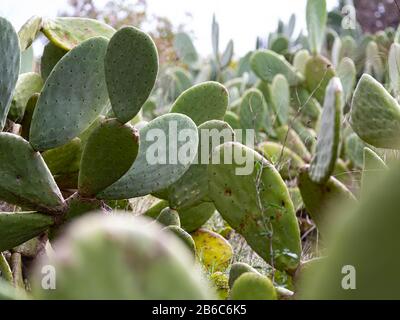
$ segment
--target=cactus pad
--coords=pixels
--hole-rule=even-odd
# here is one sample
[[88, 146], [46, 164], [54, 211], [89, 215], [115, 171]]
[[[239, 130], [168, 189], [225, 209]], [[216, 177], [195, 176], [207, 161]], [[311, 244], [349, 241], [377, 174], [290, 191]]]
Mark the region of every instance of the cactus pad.
[[331, 64], [332, 63], [322, 56], [318, 55], [310, 58], [307, 62], [305, 71], [306, 85], [309, 92], [313, 93], [313, 97], [317, 99], [320, 104], [323, 104], [326, 91], [326, 89], [330, 81], [336, 74]]
[[30, 98], [33, 94], [38, 93], [42, 90], [43, 85], [43, 81], [41, 77], [36, 73], [31, 72], [29, 73], [25, 73], [20, 75], [17, 82], [8, 117], [12, 121], [20, 123], [24, 117], [25, 109]]
[[41, 29], [42, 25], [42, 18], [38, 16], [32, 16], [21, 28], [18, 33], [20, 44], [21, 51], [25, 51], [26, 49], [30, 47], [33, 42], [37, 37]]
[[62, 196], [55, 182], [40, 153], [34, 151], [28, 142], [18, 136], [8, 133], [0, 133], [0, 198], [5, 201], [35, 209], [40, 209], [48, 211], [58, 210], [63, 207], [64, 201]]
[[[220, 159], [220, 164], [210, 164], [208, 170], [210, 196], [213, 200], [218, 211], [228, 223], [232, 227], [245, 238], [247, 242], [266, 262], [271, 263], [278, 269], [291, 270], [296, 269], [299, 262], [301, 249], [300, 242], [299, 230], [292, 202], [287, 187], [276, 169], [263, 157], [251, 149], [237, 143], [226, 143], [216, 148], [213, 156]], [[224, 154], [234, 153], [232, 164], [224, 164]], [[246, 169], [244, 169], [244, 159], [246, 163]]]
[[58, 175], [73, 173], [79, 171], [82, 153], [82, 146], [80, 138], [75, 138], [67, 144], [57, 148], [48, 150], [48, 151], [42, 153], [42, 156], [53, 176]]
[[113, 111], [120, 122], [125, 123], [131, 120], [138, 112], [148, 98], [154, 86], [156, 80], [158, 69], [158, 55], [156, 47], [150, 36], [136, 28], [132, 27], [124, 27], [116, 32], [110, 40], [105, 58], [105, 70], [107, 87]]
[[67, 52], [63, 49], [56, 46], [53, 43], [49, 42], [44, 48], [43, 54], [41, 59], [40, 66], [41, 75], [44, 80], [46, 80], [51, 72], [55, 66]]
[[316, 224], [321, 233], [326, 233], [326, 226], [328, 226], [334, 209], [338, 209], [335, 206], [339, 204], [355, 204], [357, 201], [353, 194], [347, 189], [345, 185], [333, 177], [331, 177], [323, 184], [317, 184], [310, 179], [307, 168], [303, 168], [299, 175], [298, 184], [306, 209]]
[[277, 300], [277, 294], [275, 289], [270, 279], [258, 273], [250, 272], [246, 272], [240, 276], [235, 282], [231, 290], [230, 296], [231, 300]]
[[279, 74], [274, 77], [271, 87], [271, 91], [274, 109], [277, 116], [278, 121], [280, 125], [285, 125], [288, 123], [290, 103], [290, 91], [288, 81], [283, 75]]
[[310, 166], [310, 177], [314, 182], [322, 184], [328, 180], [334, 169], [335, 164], [338, 157], [340, 139], [340, 135], [342, 116], [342, 107], [343, 89], [339, 78], [335, 77], [330, 82], [327, 88], [323, 110], [318, 131], [318, 138], [316, 148], [316, 152]]
[[211, 272], [224, 271], [228, 266], [231, 259], [233, 255], [233, 250], [231, 246], [227, 240], [220, 235], [216, 233], [206, 229], [200, 229], [191, 234], [196, 246], [196, 250], [198, 258], [203, 265], [207, 271]]
[[259, 273], [258, 272], [258, 271], [249, 265], [245, 263], [241, 262], [236, 262], [231, 265], [231, 268], [229, 274], [229, 287], [232, 288], [235, 281], [243, 274], [247, 272]]
[[367, 143], [379, 148], [391, 148], [400, 149], [400, 106], [396, 101], [385, 89], [382, 85], [369, 75], [364, 74], [361, 78], [355, 90], [352, 103], [351, 120], [352, 127], [359, 137]]
[[91, 125], [106, 106], [108, 98], [104, 76], [104, 58], [108, 41], [104, 38], [98, 37], [89, 39], [73, 49], [62, 58], [48, 78], [38, 101], [33, 115], [30, 132], [30, 142], [35, 149], [41, 151], [61, 146], [77, 136]]
[[307, 0], [306, 15], [307, 27], [308, 33], [309, 45], [313, 54], [320, 53], [323, 43], [325, 36], [325, 32], [327, 20], [327, 15], [326, 0]]
[[4, 18], [0, 17], [0, 69], [0, 131], [2, 131], [5, 125], [6, 119], [11, 105], [12, 97], [18, 78], [20, 67], [20, 49], [18, 36], [10, 22]]
[[101, 36], [110, 39], [116, 31], [113, 28], [101, 22], [91, 19], [86, 18], [64, 17], [60, 17], [53, 19], [47, 19], [43, 20], [42, 31], [51, 42], [57, 46], [67, 51], [72, 50], [74, 47], [91, 38]]
[[179, 214], [178, 212], [168, 207], [163, 209], [162, 209], [159, 215], [156, 220], [161, 224], [165, 226], [175, 226], [180, 227], [181, 225], [180, 221]]
[[251, 59], [251, 67], [255, 74], [261, 79], [268, 82], [272, 82], [274, 77], [278, 74], [282, 74], [287, 78], [289, 85], [293, 86], [298, 84], [303, 81], [301, 74], [297, 73], [295, 69], [286, 61], [284, 57], [270, 50], [264, 50], [262, 51], [258, 51], [254, 53]]
[[224, 86], [216, 82], [204, 82], [186, 90], [180, 95], [171, 108], [171, 113], [181, 113], [188, 116], [198, 125], [210, 120], [222, 120], [227, 109], [228, 103], [228, 91]]
[[33, 212], [2, 213], [0, 211], [0, 231], [1, 235], [0, 242], [0, 252], [11, 249], [37, 236], [48, 229], [54, 222], [53, 217], [39, 213]]
[[[167, 114], [157, 118], [150, 122], [140, 130], [140, 141], [139, 152], [136, 160], [126, 174], [116, 182], [98, 195], [99, 198], [110, 199], [124, 199], [141, 196], [163, 190], [181, 178], [188, 169], [195, 158], [198, 145], [198, 135], [197, 128], [193, 121], [187, 116], [179, 114]], [[186, 151], [191, 149], [190, 157], [185, 157], [184, 161], [179, 161], [178, 156], [181, 155], [181, 147]], [[179, 141], [178, 136], [182, 133], [188, 133], [190, 137], [189, 141]], [[151, 158], [151, 163], [147, 160]]]
[[132, 165], [138, 153], [139, 143], [139, 139], [138, 134], [134, 128], [128, 124], [123, 125], [118, 121], [114, 119], [105, 120], [92, 132], [87, 141], [82, 155], [81, 166], [79, 176], [79, 192], [82, 196], [91, 197], [102, 191], [122, 177], [129, 169]]
[[[198, 204], [200, 201], [208, 199], [207, 163], [203, 163], [204, 160], [208, 161], [210, 155], [215, 147], [225, 142], [234, 141], [234, 132], [227, 123], [217, 120], [211, 120], [204, 123], [198, 127], [199, 135], [199, 146], [197, 154], [197, 163], [191, 165], [189, 169], [181, 178], [168, 189], [169, 196], [168, 197], [170, 205], [176, 209], [186, 208]], [[208, 143], [208, 149], [205, 148]]]
[[[111, 216], [105, 216], [98, 214], [87, 216], [72, 224], [61, 240], [55, 243], [55, 254], [49, 258], [43, 257], [38, 263], [36, 271], [39, 276], [43, 265], [52, 265], [57, 271], [57, 288], [53, 290], [42, 290], [40, 276], [34, 277], [33, 288], [33, 294], [36, 299], [183, 299], [212, 299], [213, 295], [201, 278], [199, 270], [194, 266], [192, 257], [181, 242], [172, 235], [165, 232], [156, 224], [151, 224], [147, 219], [129, 216], [119, 213]], [[107, 260], [103, 257], [107, 251]]]

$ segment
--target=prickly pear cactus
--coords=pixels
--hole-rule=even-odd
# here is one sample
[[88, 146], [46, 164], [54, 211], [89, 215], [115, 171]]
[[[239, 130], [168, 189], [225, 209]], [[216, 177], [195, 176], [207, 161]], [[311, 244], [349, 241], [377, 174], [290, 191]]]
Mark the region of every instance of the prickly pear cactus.
[[20, 67], [20, 49], [18, 35], [9, 21], [1, 17], [0, 18], [0, 56], [2, 57], [0, 60], [0, 131], [2, 131], [5, 125], [6, 120], [11, 104], [13, 94], [18, 78]]
[[277, 74], [281, 74], [286, 77], [290, 85], [297, 85], [303, 80], [301, 75], [286, 61], [284, 57], [272, 51], [268, 50], [264, 50], [262, 51], [256, 51], [253, 55], [251, 59], [251, 67], [255, 74], [261, 79], [268, 82], [272, 82], [274, 78]]
[[64, 205], [64, 200], [59, 189], [54, 180], [41, 155], [33, 149], [29, 143], [22, 138], [16, 135], [8, 133], [0, 133], [0, 198], [10, 203], [23, 206], [33, 209], [40, 209], [46, 212], [56, 211], [62, 209]]
[[287, 188], [276, 169], [264, 158], [251, 149], [237, 143], [226, 143], [216, 148], [213, 155], [223, 163], [224, 153], [237, 154], [232, 160], [232, 164], [211, 164], [208, 168], [210, 195], [222, 217], [239, 233], [243, 235], [250, 246], [267, 262], [282, 270], [295, 270], [299, 262], [301, 249], [298, 225], [295, 217], [293, 205]]
[[156, 80], [158, 69], [158, 55], [156, 47], [149, 35], [133, 27], [124, 27], [116, 32], [110, 40], [104, 62], [106, 79], [108, 91], [113, 111], [120, 122], [125, 123], [131, 120], [138, 112], [148, 98], [154, 86]]
[[172, 209], [168, 207], [163, 209], [162, 209], [159, 215], [156, 220], [158, 222], [163, 225], [167, 226], [175, 226], [180, 227], [181, 225], [179, 215], [179, 213], [175, 210]]
[[50, 226], [54, 224], [54, 218], [48, 215], [34, 212], [18, 212], [16, 213], [0, 213], [0, 229], [2, 236], [0, 240], [0, 252], [11, 249], [33, 238], [43, 232], [47, 230]]
[[[198, 145], [198, 133], [196, 125], [189, 117], [179, 114], [167, 114], [157, 118], [146, 125], [140, 132], [140, 144], [137, 158], [131, 167], [120, 179], [97, 195], [99, 199], [125, 199], [145, 195], [163, 190], [181, 178], [188, 169], [195, 158]], [[179, 134], [183, 130], [190, 135], [189, 141], [176, 141], [175, 134]], [[179, 150], [184, 147], [188, 150], [192, 151], [189, 156], [185, 156], [181, 159], [177, 159]], [[154, 143], [155, 138], [154, 133], [160, 134], [161, 143]], [[150, 164], [148, 159], [152, 159]], [[172, 138], [168, 138], [171, 134]]]
[[241, 262], [236, 262], [231, 265], [231, 268], [229, 274], [229, 287], [232, 288], [233, 286], [235, 281], [243, 274], [247, 272], [259, 273], [258, 272], [258, 271], [249, 265], [245, 263]]
[[[396, 167], [385, 175], [384, 181], [377, 182], [373, 190], [357, 209], [347, 210], [348, 218], [346, 223], [335, 229], [331, 239], [332, 243], [327, 257], [317, 268], [313, 269], [313, 274], [304, 284], [302, 289], [304, 292], [300, 298], [307, 299], [398, 299], [399, 295], [397, 274], [400, 263], [398, 256], [390, 254], [398, 249], [399, 237], [398, 229], [399, 219], [398, 211], [400, 195], [397, 186], [400, 180], [400, 171], [397, 163]], [[356, 247], [348, 244], [356, 242], [362, 244]], [[380, 239], [377, 243], [376, 239]]]
[[386, 90], [383, 86], [370, 75], [364, 74], [361, 78], [355, 90], [352, 103], [351, 118], [352, 128], [362, 140], [378, 148], [391, 148], [398, 149], [400, 146], [399, 140], [400, 134], [400, 107], [397, 102]]
[[198, 125], [210, 120], [222, 120], [227, 109], [228, 103], [228, 92], [224, 86], [216, 82], [205, 82], [192, 87], [181, 94], [173, 105], [170, 112], [173, 113], [180, 113], [188, 116]]
[[235, 281], [231, 290], [230, 297], [233, 300], [277, 300], [277, 294], [275, 289], [270, 279], [265, 276], [252, 272], [248, 272], [243, 274]]
[[90, 197], [94, 196], [105, 189], [118, 180], [127, 172], [134, 162], [137, 156], [139, 147], [139, 138], [136, 130], [128, 124], [124, 125], [115, 119], [107, 119], [102, 122], [91, 134], [88, 139], [83, 150], [79, 175], [79, 191], [82, 196]]
[[[170, 234], [161, 230], [158, 225], [152, 224], [144, 218], [132, 217], [120, 213], [110, 216], [93, 215], [76, 222], [55, 246], [56, 250], [54, 255], [50, 258], [43, 257], [37, 265], [37, 274], [40, 274], [42, 265], [53, 265], [57, 271], [57, 288], [53, 290], [43, 290], [38, 276], [33, 284], [33, 294], [36, 299], [152, 299], [213, 299], [213, 295], [195, 267], [189, 253], [181, 242]], [[104, 252], [108, 252], [108, 258], [104, 259]]]
[[113, 28], [99, 21], [93, 19], [69, 17], [59, 17], [54, 19], [44, 19], [42, 23], [42, 31], [51, 42], [57, 46], [67, 51], [71, 50], [78, 45], [91, 38], [101, 36], [110, 39], [116, 31]]
[[326, 90], [325, 100], [318, 132], [318, 137], [315, 155], [311, 163], [309, 172], [310, 177], [314, 182], [322, 184], [328, 180], [333, 171], [338, 156], [340, 139], [340, 135], [342, 116], [342, 101], [343, 89], [339, 78], [335, 77], [330, 82]]
[[43, 79], [46, 80], [51, 72], [55, 66], [67, 52], [67, 51], [63, 49], [56, 46], [50, 42], [44, 47], [42, 58], [41, 56], [40, 68], [40, 72]]
[[228, 266], [233, 255], [233, 250], [231, 246], [227, 240], [220, 235], [216, 233], [206, 229], [200, 229], [191, 234], [196, 246], [196, 250], [199, 260], [204, 267], [209, 272], [213, 273], [219, 271], [224, 271]]
[[61, 146], [77, 136], [91, 125], [107, 105], [108, 98], [104, 74], [104, 59], [108, 42], [104, 37], [96, 37], [86, 41], [76, 47], [64, 56], [56, 66], [46, 81], [36, 106], [33, 116], [30, 131], [30, 142], [35, 150], [42, 151]]
[[32, 95], [41, 91], [43, 86], [43, 81], [40, 75], [36, 73], [31, 72], [29, 73], [25, 73], [20, 75], [17, 82], [8, 116], [9, 119], [15, 122], [20, 123], [23, 119], [25, 112], [26, 107], [29, 100]]
[[42, 18], [38, 16], [32, 16], [21, 28], [18, 33], [20, 44], [21, 51], [24, 51], [30, 47], [33, 42], [37, 37], [41, 29], [42, 25]]

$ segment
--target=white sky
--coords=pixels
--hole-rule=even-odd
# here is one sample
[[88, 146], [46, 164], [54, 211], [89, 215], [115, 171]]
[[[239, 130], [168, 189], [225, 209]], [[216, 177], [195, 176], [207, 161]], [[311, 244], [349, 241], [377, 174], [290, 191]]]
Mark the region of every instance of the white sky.
[[[306, 0], [147, 0], [150, 13], [156, 13], [162, 16], [167, 16], [175, 24], [190, 23], [189, 28], [193, 30], [196, 37], [195, 42], [198, 51], [203, 55], [211, 54], [211, 42], [210, 37], [212, 16], [214, 12], [220, 25], [220, 45], [222, 51], [231, 37], [235, 43], [235, 53], [241, 55], [254, 48], [257, 35], [264, 36], [276, 29], [279, 18], [286, 22], [292, 13], [297, 14], [297, 26], [296, 33], [305, 28], [305, 14]], [[66, 6], [66, 0], [0, 0], [0, 15], [5, 17], [11, 21], [17, 29], [32, 15], [38, 15], [51, 17]], [[338, 0], [327, 0], [329, 8], [333, 7]], [[189, 20], [186, 13], [191, 13], [193, 18]], [[99, 3], [103, 3], [107, 0], [95, 0]]]

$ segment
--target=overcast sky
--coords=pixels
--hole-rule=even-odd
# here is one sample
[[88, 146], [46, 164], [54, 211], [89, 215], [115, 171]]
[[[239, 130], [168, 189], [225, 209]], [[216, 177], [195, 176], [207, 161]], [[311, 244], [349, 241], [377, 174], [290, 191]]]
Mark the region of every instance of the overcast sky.
[[[156, 13], [161, 16], [167, 16], [175, 24], [191, 22], [189, 28], [194, 31], [196, 38], [195, 43], [200, 53], [204, 55], [211, 53], [211, 42], [210, 37], [212, 16], [214, 12], [220, 25], [221, 48], [225, 46], [229, 39], [233, 39], [235, 43], [235, 52], [239, 55], [244, 54], [255, 46], [255, 40], [258, 35], [265, 36], [270, 32], [275, 30], [279, 19], [287, 21], [292, 13], [297, 13], [297, 34], [300, 29], [305, 29], [305, 12], [306, 0], [147, 0], [150, 13]], [[56, 15], [59, 10], [65, 8], [66, 0], [0, 0], [0, 15], [10, 19], [17, 29], [32, 15], [38, 15], [51, 17]], [[329, 8], [333, 7], [338, 0], [327, 0]], [[189, 21], [186, 13], [191, 13], [192, 17]], [[108, 0], [95, 0], [101, 4]]]

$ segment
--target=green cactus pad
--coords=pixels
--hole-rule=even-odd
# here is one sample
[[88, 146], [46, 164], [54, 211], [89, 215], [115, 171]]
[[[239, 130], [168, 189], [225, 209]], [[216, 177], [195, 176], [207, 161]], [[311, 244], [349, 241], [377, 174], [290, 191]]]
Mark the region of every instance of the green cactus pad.
[[53, 217], [39, 213], [33, 212], [2, 213], [0, 211], [0, 231], [1, 235], [0, 240], [0, 252], [11, 249], [37, 236], [48, 229], [54, 222]]
[[370, 41], [367, 46], [366, 48], [365, 67], [364, 69], [365, 73], [369, 74], [379, 81], [384, 81], [385, 72], [385, 68], [384, 63], [382, 60], [381, 53], [378, 44], [374, 41]]
[[305, 75], [305, 70], [306, 64], [308, 60], [310, 57], [308, 50], [304, 49], [300, 50], [295, 54], [295, 55], [293, 59], [293, 65], [295, 69], [299, 71], [302, 75]]
[[60, 17], [53, 19], [43, 19], [42, 31], [53, 44], [67, 51], [71, 50], [83, 42], [91, 38], [101, 36], [110, 39], [116, 31], [113, 28], [97, 20], [85, 18], [67, 17]]
[[249, 265], [245, 263], [241, 262], [236, 262], [231, 265], [231, 268], [229, 274], [229, 287], [232, 289], [233, 286], [235, 281], [243, 274], [247, 272], [252, 272], [258, 274], [260, 273], [255, 269]]
[[286, 78], [283, 75], [279, 74], [274, 77], [271, 87], [271, 89], [273, 104], [278, 121], [280, 125], [285, 125], [288, 123], [290, 104], [290, 90], [288, 82]]
[[163, 209], [162, 209], [156, 220], [156, 221], [165, 226], [175, 226], [180, 227], [181, 225], [179, 215], [179, 213], [175, 210], [172, 209], [168, 207]]
[[356, 133], [351, 133], [350, 135], [346, 137], [345, 142], [345, 154], [347, 158], [351, 163], [353, 167], [358, 168], [362, 168], [363, 166], [363, 159], [364, 149], [367, 145], [358, 137]]
[[[296, 133], [297, 135], [301, 140], [304, 145], [307, 149], [309, 151], [311, 151], [315, 150], [316, 140], [317, 142], [317, 136], [316, 132], [312, 129], [305, 126], [300, 120], [296, 119], [294, 119], [291, 124], [292, 128]], [[288, 138], [292, 135], [289, 131], [289, 133]], [[286, 140], [290, 143], [290, 138]], [[307, 156], [310, 157], [310, 154]]]
[[[198, 205], [183, 209], [178, 210], [181, 226], [185, 231], [190, 232], [195, 231], [204, 225], [211, 217], [215, 211], [215, 207], [213, 203], [205, 202]], [[148, 209], [144, 214], [144, 215], [155, 219], [160, 214], [161, 210], [168, 207], [169, 205], [168, 201], [164, 200], [161, 200]]]
[[106, 106], [108, 98], [104, 76], [104, 58], [108, 41], [103, 37], [89, 39], [73, 49], [62, 58], [48, 78], [36, 106], [32, 120], [30, 134], [30, 142], [35, 150], [42, 151], [60, 146], [66, 143], [77, 136], [91, 125]]
[[179, 214], [181, 226], [184, 230], [188, 232], [192, 232], [198, 229], [204, 225], [212, 216], [215, 212], [215, 207], [213, 203], [205, 202], [195, 206], [184, 209], [178, 210]]
[[272, 82], [274, 77], [278, 74], [284, 75], [287, 79], [290, 86], [296, 85], [303, 81], [301, 74], [297, 73], [295, 69], [286, 61], [284, 57], [270, 50], [265, 50], [261, 51], [258, 51], [254, 53], [251, 59], [251, 67], [255, 74], [261, 79], [268, 82]]
[[310, 93], [313, 93], [313, 97], [317, 99], [320, 104], [323, 104], [327, 87], [330, 81], [336, 74], [331, 64], [332, 63], [322, 56], [318, 55], [312, 57], [307, 61], [305, 73], [306, 83], [307, 88]]
[[79, 193], [83, 196], [90, 197], [94, 196], [108, 187], [122, 177], [130, 168], [137, 157], [139, 146], [139, 138], [136, 130], [128, 124], [124, 125], [115, 119], [110, 119], [104, 121], [92, 132], [87, 141], [82, 155], [81, 166], [79, 176]]
[[9, 119], [15, 122], [19, 123], [22, 121], [28, 101], [33, 94], [38, 93], [42, 90], [43, 85], [43, 81], [40, 75], [31, 71], [30, 73], [25, 73], [20, 75], [17, 82], [8, 116]]
[[350, 101], [352, 96], [353, 91], [355, 86], [357, 73], [354, 61], [347, 57], [344, 57], [340, 62], [337, 68], [337, 74], [340, 79], [343, 86], [344, 96], [344, 102], [346, 103]]
[[[218, 211], [228, 223], [232, 227], [245, 238], [247, 242], [266, 262], [271, 263], [278, 269], [295, 270], [299, 262], [301, 249], [299, 230], [292, 202], [287, 187], [276, 169], [263, 157], [251, 149], [237, 143], [226, 143], [216, 148], [214, 156], [220, 159], [222, 164], [210, 164], [208, 170], [210, 196], [213, 200]], [[231, 164], [224, 164], [224, 155], [231, 152], [235, 155]], [[244, 159], [247, 163], [244, 169]]]
[[190, 234], [185, 231], [178, 226], [174, 225], [171, 225], [163, 229], [171, 232], [181, 240], [193, 255], [194, 258], [196, 254], [196, 249], [194, 241]]
[[223, 120], [228, 104], [228, 91], [224, 86], [216, 82], [204, 82], [193, 87], [183, 92], [178, 98], [173, 105], [170, 112], [175, 113], [181, 113], [188, 116], [198, 125], [210, 120]]
[[[211, 120], [204, 123], [198, 127], [199, 135], [199, 145], [197, 155], [197, 163], [191, 165], [184, 175], [175, 183], [168, 188], [168, 199], [171, 206], [176, 209], [184, 209], [200, 203], [200, 201], [208, 199], [208, 190], [207, 165], [204, 161], [208, 162], [209, 156], [215, 147], [225, 142], [234, 141], [235, 137], [233, 130], [227, 123], [217, 120]], [[203, 149], [208, 145], [208, 149]]]
[[21, 51], [24, 51], [29, 48], [35, 39], [37, 38], [42, 26], [42, 18], [38, 16], [32, 16], [21, 28], [18, 33]]
[[235, 282], [231, 290], [230, 295], [231, 300], [277, 300], [277, 294], [275, 289], [271, 281], [268, 277], [259, 274], [259, 273], [247, 272], [240, 276]]
[[241, 102], [239, 115], [240, 117], [240, 124], [242, 129], [252, 129], [258, 132], [264, 125], [265, 119], [267, 116], [267, 105], [261, 91], [257, 89], [253, 88], [248, 90], [245, 92]]
[[236, 129], [241, 129], [240, 120], [239, 116], [235, 113], [231, 111], [227, 111], [224, 117], [224, 121], [229, 124], [230, 127], [235, 130]]
[[82, 146], [80, 138], [75, 138], [67, 144], [60, 147], [43, 152], [42, 156], [53, 176], [58, 175], [73, 173], [79, 171], [82, 153]]
[[307, 211], [316, 224], [320, 232], [326, 234], [330, 220], [336, 218], [331, 215], [337, 207], [335, 206], [346, 204], [356, 204], [357, 201], [353, 194], [347, 189], [345, 185], [333, 177], [331, 177], [323, 184], [317, 184], [310, 179], [307, 168], [305, 168], [299, 173], [298, 185]]
[[54, 68], [55, 66], [67, 52], [63, 49], [56, 46], [53, 43], [49, 42], [44, 48], [43, 54], [41, 58], [40, 64], [40, 68], [42, 79], [46, 80], [51, 72]]
[[335, 77], [330, 82], [327, 88], [323, 110], [318, 131], [318, 137], [315, 154], [310, 166], [310, 177], [314, 182], [322, 184], [328, 180], [334, 169], [335, 164], [338, 157], [340, 140], [340, 134], [342, 118], [342, 105], [343, 89], [339, 78]]
[[287, 52], [289, 45], [289, 41], [287, 37], [285, 36], [277, 36], [272, 42], [270, 48], [273, 51], [279, 54], [284, 54]]
[[125, 123], [131, 120], [138, 112], [148, 98], [154, 86], [156, 80], [158, 69], [158, 55], [156, 47], [149, 35], [133, 27], [124, 27], [116, 32], [110, 40], [104, 62], [107, 87], [113, 111], [120, 122]]
[[369, 148], [365, 147], [363, 153], [363, 167], [361, 179], [361, 195], [362, 199], [367, 199], [368, 194], [376, 185], [376, 184], [380, 182], [385, 175], [388, 167], [385, 163], [374, 151]]
[[284, 179], [291, 179], [297, 176], [299, 169], [303, 167], [305, 163], [299, 156], [287, 147], [285, 147], [278, 143], [272, 142], [263, 142], [257, 147], [262, 153], [276, 168]]
[[398, 98], [400, 95], [400, 44], [394, 42], [391, 46], [389, 53], [388, 60], [388, 68], [390, 80], [390, 84], [391, 88], [395, 93]]
[[[125, 199], [154, 193], [165, 189], [181, 178], [188, 169], [195, 158], [198, 145], [198, 135], [197, 128], [193, 121], [187, 116], [179, 114], [167, 114], [157, 118], [150, 122], [140, 130], [140, 143], [138, 156], [132, 166], [124, 176], [112, 185], [96, 196], [101, 199]], [[179, 135], [183, 132], [190, 134], [190, 139], [187, 141], [180, 141], [175, 134]], [[190, 157], [184, 157], [183, 161], [179, 161], [182, 149], [186, 151], [191, 150]], [[147, 160], [147, 156], [151, 158], [151, 163]], [[176, 134], [174, 128], [176, 125]]]
[[[201, 277], [200, 271], [194, 264], [193, 258], [183, 244], [175, 236], [163, 231], [157, 224], [151, 224], [147, 219], [129, 216], [120, 212], [110, 216], [106, 216], [99, 214], [90, 215], [72, 223], [62, 238], [54, 244], [55, 254], [48, 258], [44, 256], [37, 263], [32, 283], [32, 291], [34, 299], [123, 299], [138, 299], [142, 300], [151, 299], [213, 299], [214, 297]], [[41, 273], [43, 265], [52, 265], [57, 271], [57, 286], [55, 290], [44, 290], [41, 285]]]
[[303, 286], [304, 294], [300, 297], [304, 299], [363, 300], [372, 300], [376, 299], [395, 300], [400, 299], [398, 273], [400, 262], [398, 255], [392, 253], [397, 252], [400, 241], [400, 235], [398, 228], [400, 221], [399, 209], [400, 191], [398, 187], [400, 179], [400, 168], [397, 163], [395, 168], [386, 174], [382, 182], [377, 183], [368, 197], [354, 210], [346, 211], [348, 218], [332, 235], [331, 245], [328, 249], [326, 258], [313, 271], [312, 275]]
[[206, 269], [207, 271], [211, 272], [224, 271], [228, 266], [231, 259], [233, 255], [233, 250], [229, 242], [219, 234], [209, 230], [205, 229], [200, 229], [191, 234], [196, 246], [196, 250], [199, 260]]
[[22, 129], [21, 130], [21, 135], [25, 140], [29, 140], [30, 125], [31, 125], [32, 118], [39, 96], [39, 94], [33, 94], [29, 99], [25, 108], [24, 116], [21, 122]]
[[10, 22], [0, 16], [0, 58], [0, 131], [2, 131], [5, 125], [7, 116], [10, 108], [13, 94], [18, 78], [20, 67], [20, 49], [18, 36]]
[[324, 39], [327, 20], [327, 15], [326, 0], [308, 0], [306, 10], [306, 16], [308, 35], [309, 44], [311, 51], [314, 55], [320, 53], [323, 43]]
[[177, 54], [180, 60], [191, 67], [193, 67], [193, 65], [197, 63], [198, 59], [198, 54], [189, 35], [183, 32], [182, 32], [175, 34], [174, 43], [174, 47]]
[[29, 143], [19, 136], [8, 133], [0, 133], [0, 199], [13, 204], [46, 210], [46, 212], [63, 208], [64, 200], [54, 180], [41, 155], [33, 150]]
[[322, 111], [319, 102], [314, 98], [312, 94], [309, 93], [307, 89], [302, 86], [292, 87], [291, 94], [291, 104], [294, 109], [302, 114], [302, 115], [307, 117], [313, 121], [317, 121], [319, 118]]
[[352, 127], [359, 137], [367, 143], [379, 148], [389, 148], [400, 149], [400, 107], [396, 101], [385, 89], [382, 85], [369, 75], [364, 74], [361, 78], [355, 90], [352, 103], [351, 120]]
[[281, 144], [286, 146], [294, 152], [304, 160], [304, 161], [309, 162], [311, 158], [311, 156], [307, 148], [304, 144], [301, 138], [294, 129], [292, 129], [287, 126], [283, 126], [276, 129], [277, 138]]

